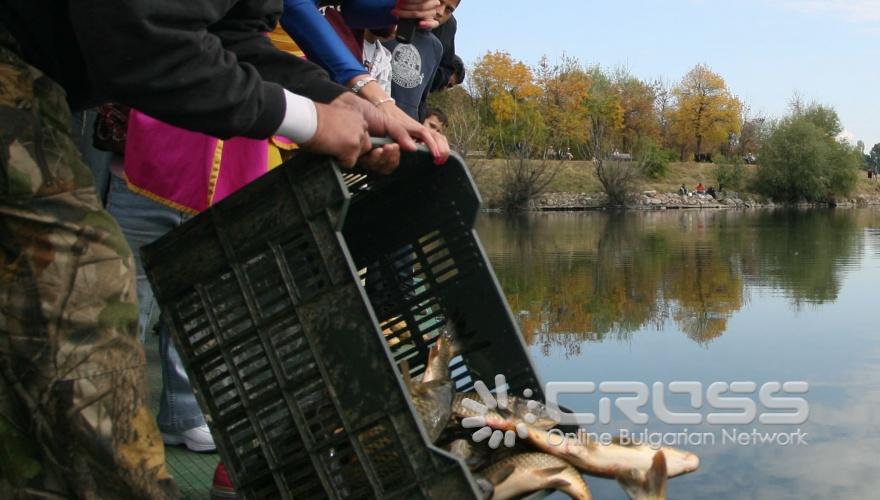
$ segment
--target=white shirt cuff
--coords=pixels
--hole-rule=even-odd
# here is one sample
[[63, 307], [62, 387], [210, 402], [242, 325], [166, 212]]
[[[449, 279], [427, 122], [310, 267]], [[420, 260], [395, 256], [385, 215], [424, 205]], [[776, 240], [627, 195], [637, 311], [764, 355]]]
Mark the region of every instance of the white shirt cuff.
[[305, 143], [312, 139], [317, 130], [317, 112], [316, 107], [313, 101], [305, 97], [293, 93], [287, 90], [284, 90], [286, 105], [285, 114], [282, 123], [276, 134], [289, 138], [299, 144]]

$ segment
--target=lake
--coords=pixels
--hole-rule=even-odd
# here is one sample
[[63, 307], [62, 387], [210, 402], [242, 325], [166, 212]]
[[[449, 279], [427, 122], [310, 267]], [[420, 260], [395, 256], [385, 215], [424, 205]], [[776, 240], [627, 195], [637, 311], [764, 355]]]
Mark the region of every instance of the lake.
[[[608, 424], [597, 423], [590, 431], [674, 433], [704, 436], [703, 443], [680, 446], [700, 454], [702, 464], [699, 472], [669, 481], [669, 498], [876, 498], [880, 489], [880, 355], [880, 210], [806, 210], [606, 212], [538, 214], [514, 217], [482, 213], [476, 227], [544, 382], [637, 381], [648, 385], [678, 381], [699, 382], [704, 389], [717, 382], [754, 382], [758, 388], [768, 382], [807, 381], [810, 391], [799, 395], [809, 406], [809, 418], [801, 425], [723, 425], [713, 424], [677, 425], [659, 423], [650, 403], [641, 409], [651, 417], [646, 425], [634, 425], [615, 409]], [[777, 440], [754, 444], [724, 439], [736, 434], [754, 432], [759, 435], [801, 432], [806, 444]], [[569, 395], [561, 402], [576, 412], [598, 413], [600, 394]], [[612, 480], [587, 479], [596, 498], [627, 498]], [[733, 410], [693, 409], [686, 394], [665, 394], [670, 409], [708, 414]], [[756, 391], [751, 397], [759, 412], [772, 411], [761, 405]]]

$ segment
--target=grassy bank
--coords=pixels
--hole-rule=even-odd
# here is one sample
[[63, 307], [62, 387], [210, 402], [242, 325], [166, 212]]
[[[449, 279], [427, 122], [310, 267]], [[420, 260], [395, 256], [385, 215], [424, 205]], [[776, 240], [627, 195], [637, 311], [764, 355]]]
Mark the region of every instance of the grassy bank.
[[[663, 179], [654, 180], [648, 179], [639, 183], [639, 191], [655, 190], [659, 193], [668, 193], [677, 192], [682, 183], [690, 189], [702, 182], [706, 187], [717, 185], [714, 175], [715, 164], [705, 163], [683, 162], [670, 164], [667, 174]], [[558, 172], [546, 191], [552, 193], [582, 193], [593, 194], [602, 192], [601, 186], [596, 176], [593, 162], [583, 161], [569, 161], [565, 162], [550, 162], [550, 167]], [[502, 194], [502, 182], [504, 167], [504, 160], [472, 160], [468, 162], [487, 206], [496, 206]], [[859, 181], [853, 196], [880, 196], [880, 182], [870, 182], [864, 174], [860, 174]], [[751, 185], [756, 170], [756, 166], [746, 166], [746, 183]], [[741, 194], [759, 197], [756, 193], [745, 192]]]

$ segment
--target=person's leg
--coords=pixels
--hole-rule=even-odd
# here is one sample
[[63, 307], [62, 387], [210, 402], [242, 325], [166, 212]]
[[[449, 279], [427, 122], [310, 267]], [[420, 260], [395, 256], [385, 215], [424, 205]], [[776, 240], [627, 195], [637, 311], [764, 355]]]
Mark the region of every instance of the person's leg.
[[[147, 198], [129, 190], [124, 179], [115, 174], [111, 174], [107, 203], [107, 210], [121, 227], [122, 232], [134, 255], [139, 311], [139, 334], [142, 342], [153, 325], [157, 307], [150, 284], [145, 274], [141, 260], [140, 248], [154, 241], [178, 225], [181, 218], [178, 212], [154, 202]], [[122, 163], [122, 158], [114, 155], [114, 163]]]
[[97, 110], [93, 108], [74, 113], [72, 120], [72, 137], [84, 161], [89, 168], [93, 175], [95, 188], [101, 201], [105, 204], [110, 180], [110, 162], [113, 155], [110, 151], [103, 151], [95, 148], [93, 140]]
[[[154, 296], [142, 265], [139, 249], [155, 240], [182, 223], [184, 214], [130, 190], [122, 178], [112, 175], [107, 209], [118, 221], [130, 246], [134, 249], [140, 306], [141, 337], [149, 328], [156, 304]], [[207, 428], [203, 414], [195, 398], [185, 370], [171, 338], [169, 330], [160, 319], [158, 326], [163, 386], [160, 398], [160, 407], [157, 419], [159, 427], [167, 444], [183, 444], [195, 451], [213, 451], [215, 447]]]
[[23, 443], [15, 452], [14, 466], [0, 469], [0, 497], [95, 498], [176, 498], [177, 489], [167, 470], [161, 438], [145, 402], [144, 351], [137, 338], [137, 309], [132, 255], [117, 225], [102, 208], [92, 184], [92, 177], [70, 138], [70, 114], [62, 88], [20, 58], [15, 41], [0, 29], [0, 282], [0, 433], [4, 443]]

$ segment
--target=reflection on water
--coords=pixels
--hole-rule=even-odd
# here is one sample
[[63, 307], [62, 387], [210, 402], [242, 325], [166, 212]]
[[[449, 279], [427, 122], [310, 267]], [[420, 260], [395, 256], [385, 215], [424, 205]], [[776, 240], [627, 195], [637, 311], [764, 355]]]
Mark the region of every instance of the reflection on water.
[[708, 343], [725, 333], [729, 319], [748, 302], [751, 289], [768, 288], [788, 298], [794, 309], [836, 300], [843, 273], [862, 256], [864, 220], [874, 213], [851, 211], [825, 211], [701, 212], [678, 212], [570, 214], [508, 218], [485, 214], [477, 227], [513, 309], [520, 314], [523, 332], [530, 344], [565, 344], [575, 355], [583, 341], [600, 340], [609, 335], [625, 338], [648, 325], [674, 320], [682, 333], [697, 343]]
[[[880, 211], [871, 210], [739, 211], [550, 214], [511, 218], [483, 214], [476, 226], [545, 382], [634, 380], [648, 384], [678, 380], [699, 381], [706, 386], [717, 381], [778, 381], [801, 380], [809, 382], [810, 420], [802, 427], [809, 435], [807, 447], [712, 445], [694, 449], [704, 460], [699, 473], [671, 481], [669, 498], [875, 498], [880, 485], [877, 451], [880, 441], [880, 289]], [[596, 498], [626, 498], [612, 481], [590, 480]], [[596, 397], [564, 403], [576, 410], [595, 411]], [[703, 425], [691, 430], [716, 431]]]

